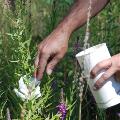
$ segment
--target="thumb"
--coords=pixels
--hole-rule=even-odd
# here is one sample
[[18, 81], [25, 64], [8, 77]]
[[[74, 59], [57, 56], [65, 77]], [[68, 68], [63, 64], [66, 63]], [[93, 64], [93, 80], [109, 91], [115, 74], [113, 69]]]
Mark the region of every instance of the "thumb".
[[49, 62], [47, 66], [46, 71], [48, 75], [51, 75], [53, 70], [57, 64], [62, 58], [63, 57], [59, 55], [55, 55], [57, 56], [53, 57], [53, 59]]

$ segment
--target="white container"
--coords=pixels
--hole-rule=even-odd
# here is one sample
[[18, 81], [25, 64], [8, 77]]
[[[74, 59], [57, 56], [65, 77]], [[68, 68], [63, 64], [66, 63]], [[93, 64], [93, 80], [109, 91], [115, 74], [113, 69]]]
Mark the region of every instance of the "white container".
[[112, 106], [116, 105], [120, 103], [120, 83], [119, 83], [115, 80], [114, 76], [113, 76], [107, 80], [107, 81], [103, 86], [103, 87], [96, 91], [93, 90], [93, 86], [94, 84], [101, 76], [105, 71], [105, 70], [100, 71], [96, 78], [94, 79], [92, 79], [88, 76], [90, 76], [90, 72], [95, 65], [100, 62], [111, 57], [107, 47], [105, 43], [103, 43], [98, 45], [97, 45], [87, 49], [77, 54], [76, 57], [80, 65], [84, 67], [84, 71], [86, 78], [87, 76], [87, 81], [91, 91], [94, 97], [99, 108], [103, 108], [105, 109]]

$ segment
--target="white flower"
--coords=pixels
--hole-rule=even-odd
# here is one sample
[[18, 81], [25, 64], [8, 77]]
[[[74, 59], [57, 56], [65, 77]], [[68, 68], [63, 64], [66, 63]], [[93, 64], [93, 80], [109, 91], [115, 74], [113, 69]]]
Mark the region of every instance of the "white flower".
[[17, 89], [15, 88], [14, 90], [17, 96], [19, 96], [23, 101], [28, 100], [30, 100], [34, 98], [36, 99], [40, 97], [41, 96], [40, 89], [40, 85], [39, 87], [40, 81], [36, 80], [38, 79], [32, 78], [29, 79], [25, 76], [24, 76], [20, 78], [19, 83], [19, 88]]

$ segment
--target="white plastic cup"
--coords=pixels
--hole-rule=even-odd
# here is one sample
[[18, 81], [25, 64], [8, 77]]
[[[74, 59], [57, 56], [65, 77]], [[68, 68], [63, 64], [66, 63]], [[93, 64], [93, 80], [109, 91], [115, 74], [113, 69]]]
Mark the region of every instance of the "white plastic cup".
[[82, 65], [84, 69], [84, 73], [87, 79], [87, 82], [94, 97], [99, 108], [103, 108], [105, 109], [111, 107], [120, 103], [120, 83], [115, 80], [114, 76], [110, 77], [107, 81], [103, 86], [103, 87], [96, 91], [93, 90], [93, 86], [96, 81], [100, 78], [103, 73], [104, 75], [105, 69], [101, 70], [95, 79], [92, 79], [88, 76], [90, 76], [90, 72], [95, 65], [100, 62], [111, 57], [105, 42], [101, 44], [97, 45], [87, 49], [77, 54], [76, 57], [81, 67]]

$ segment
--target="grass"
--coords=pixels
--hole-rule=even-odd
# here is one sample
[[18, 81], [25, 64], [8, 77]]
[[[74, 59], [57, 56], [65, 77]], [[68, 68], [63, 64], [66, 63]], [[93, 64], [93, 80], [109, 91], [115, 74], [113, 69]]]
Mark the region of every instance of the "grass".
[[[67, 113], [66, 120], [84, 120], [105, 120], [106, 118], [105, 111], [98, 109], [92, 95], [87, 86], [85, 80], [84, 82], [79, 79], [81, 71], [77, 64], [75, 57], [76, 51], [79, 51], [80, 48], [75, 48], [74, 45], [78, 42], [82, 48], [83, 44], [83, 40], [85, 32], [85, 27], [82, 28], [73, 33], [71, 37], [71, 41], [69, 44], [69, 49], [64, 59], [60, 63], [55, 70], [52, 76], [45, 75], [40, 86], [41, 88], [42, 97], [37, 100], [22, 102], [15, 94], [13, 90], [16, 87], [18, 87], [18, 81], [22, 75], [32, 75], [34, 69], [33, 65], [36, 52], [36, 48], [37, 44], [47, 36], [56, 26], [59, 22], [66, 14], [72, 2], [68, 1], [60, 0], [55, 2], [42, 0], [40, 1], [35, 0], [33, 1], [26, 1], [27, 4], [23, 5], [23, 3], [18, 0], [16, 0], [16, 11], [12, 12], [9, 10], [5, 10], [2, 5], [3, 1], [0, 1], [1, 8], [0, 9], [0, 28], [0, 66], [0, 120], [8, 119], [9, 115], [12, 119], [33, 120], [58, 120], [60, 116], [56, 107], [62, 100], [67, 106]], [[107, 8], [91, 21], [91, 41], [89, 41], [92, 46], [99, 43], [106, 42], [112, 55], [119, 52], [120, 38], [120, 22], [119, 9], [120, 1], [112, 1], [112, 3], [107, 6]], [[115, 120], [113, 117], [111, 120]]]

